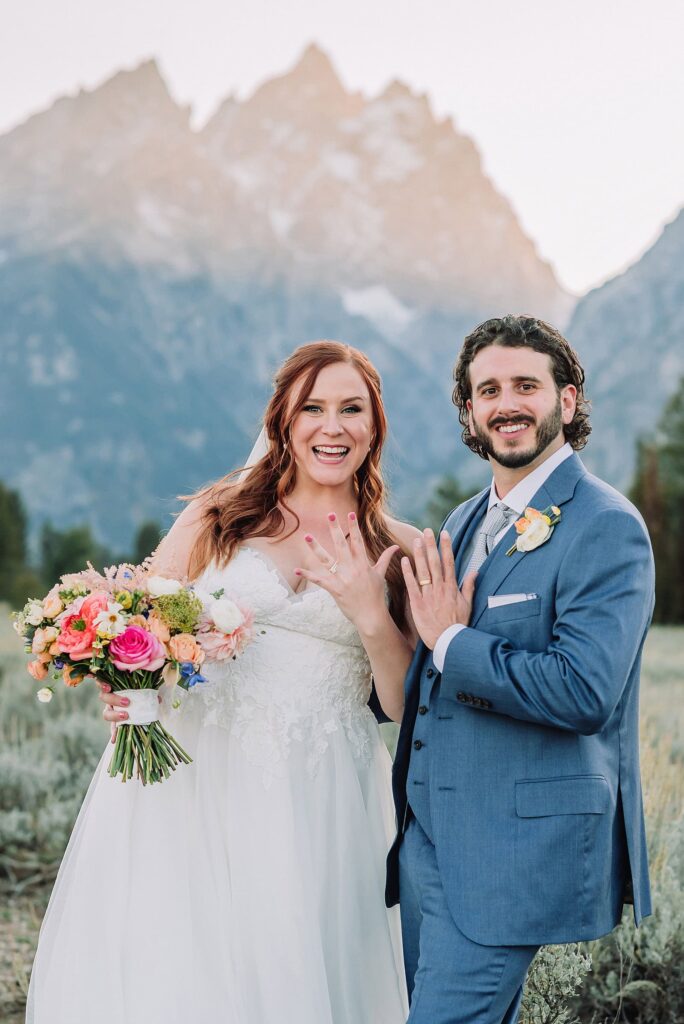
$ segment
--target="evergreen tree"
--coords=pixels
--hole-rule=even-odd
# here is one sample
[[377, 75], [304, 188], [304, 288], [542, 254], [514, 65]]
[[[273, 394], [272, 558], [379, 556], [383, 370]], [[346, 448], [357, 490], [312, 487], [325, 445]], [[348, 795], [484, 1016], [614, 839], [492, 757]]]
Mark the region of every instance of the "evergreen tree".
[[115, 560], [109, 550], [95, 540], [88, 525], [75, 526], [62, 531], [57, 529], [47, 521], [42, 528], [40, 541], [41, 563], [40, 569], [45, 585], [52, 586], [63, 574], [81, 571], [89, 561], [97, 569], [101, 569], [106, 565], [112, 564]]
[[470, 489], [463, 489], [454, 476], [445, 475], [437, 485], [426, 507], [425, 516], [427, 523], [436, 533], [440, 528], [449, 513], [457, 506], [478, 491]]
[[143, 522], [138, 528], [134, 541], [134, 548], [132, 560], [136, 565], [141, 563], [147, 557], [152, 554], [158, 545], [161, 539], [161, 528], [158, 522], [149, 520]]

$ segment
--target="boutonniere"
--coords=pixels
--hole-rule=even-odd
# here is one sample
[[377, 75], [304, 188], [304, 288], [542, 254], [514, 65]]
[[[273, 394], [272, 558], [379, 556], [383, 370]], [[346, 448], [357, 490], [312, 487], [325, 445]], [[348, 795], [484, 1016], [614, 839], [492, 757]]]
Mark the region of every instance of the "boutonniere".
[[559, 508], [552, 505], [541, 512], [531, 507], [526, 508], [523, 517], [516, 521], [514, 525], [518, 535], [516, 543], [506, 552], [507, 556], [512, 556], [517, 550], [523, 553], [532, 551], [547, 541], [553, 532], [555, 526], [561, 520], [561, 512]]

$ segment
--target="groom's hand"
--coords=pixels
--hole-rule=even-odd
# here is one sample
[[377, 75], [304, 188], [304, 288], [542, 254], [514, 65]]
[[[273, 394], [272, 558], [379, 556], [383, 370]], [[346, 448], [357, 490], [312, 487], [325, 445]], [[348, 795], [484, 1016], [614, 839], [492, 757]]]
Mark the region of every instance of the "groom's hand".
[[450, 626], [456, 624], [468, 625], [471, 615], [476, 573], [471, 573], [466, 577], [460, 590], [457, 585], [451, 539], [447, 531], [441, 532], [439, 551], [432, 530], [426, 528], [423, 532], [423, 539], [416, 538], [414, 545], [415, 575], [408, 557], [404, 557], [401, 562], [414, 622], [419, 635], [428, 648], [433, 649], [440, 635]]

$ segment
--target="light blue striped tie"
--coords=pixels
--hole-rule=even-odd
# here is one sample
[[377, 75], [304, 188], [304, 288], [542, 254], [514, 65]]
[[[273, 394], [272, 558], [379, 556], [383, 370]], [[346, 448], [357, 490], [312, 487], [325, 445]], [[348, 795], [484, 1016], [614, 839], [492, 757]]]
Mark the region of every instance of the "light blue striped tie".
[[467, 567], [465, 575], [479, 570], [493, 548], [496, 535], [517, 516], [517, 513], [502, 502], [498, 502], [490, 508], [486, 515], [479, 532], [474, 549]]

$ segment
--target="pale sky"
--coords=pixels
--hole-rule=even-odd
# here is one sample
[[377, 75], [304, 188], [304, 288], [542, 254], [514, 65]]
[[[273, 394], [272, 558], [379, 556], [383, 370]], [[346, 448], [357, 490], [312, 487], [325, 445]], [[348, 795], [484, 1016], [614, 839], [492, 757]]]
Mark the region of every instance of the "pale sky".
[[311, 40], [327, 50], [346, 86], [373, 95], [395, 77], [429, 96], [438, 116], [449, 116], [476, 141], [489, 175], [512, 203], [522, 223], [565, 286], [580, 293], [622, 269], [641, 254], [684, 203], [684, 0], [344, 0], [94, 0], [21, 0], [0, 0], [0, 134], [78, 87], [92, 88], [116, 71], [155, 56], [175, 100], [193, 107], [195, 123], [201, 124], [229, 92], [246, 97], [262, 81], [288, 69]]

